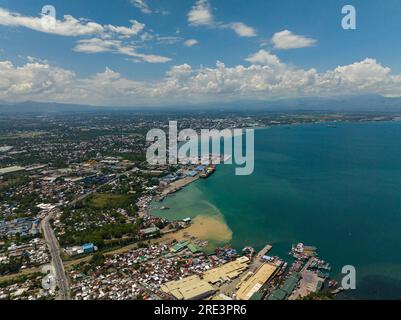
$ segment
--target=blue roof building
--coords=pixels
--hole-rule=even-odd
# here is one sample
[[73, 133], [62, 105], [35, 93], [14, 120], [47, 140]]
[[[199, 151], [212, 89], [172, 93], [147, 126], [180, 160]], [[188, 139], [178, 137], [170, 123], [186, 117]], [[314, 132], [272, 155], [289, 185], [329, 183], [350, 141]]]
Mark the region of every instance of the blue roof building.
[[197, 171], [192, 171], [188, 173], [187, 172], [187, 176], [191, 177], [195, 177], [198, 173]]
[[86, 253], [90, 253], [95, 251], [94, 246], [94, 244], [90, 243], [86, 244], [85, 243], [82, 247], [82, 248], [85, 254]]

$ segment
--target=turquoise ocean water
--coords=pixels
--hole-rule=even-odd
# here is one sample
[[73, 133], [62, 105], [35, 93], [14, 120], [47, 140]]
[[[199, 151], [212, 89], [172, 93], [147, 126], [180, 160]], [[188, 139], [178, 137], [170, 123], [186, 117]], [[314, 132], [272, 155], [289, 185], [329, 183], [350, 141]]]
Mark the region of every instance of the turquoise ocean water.
[[267, 242], [274, 245], [273, 254], [286, 258], [293, 243], [301, 242], [318, 247], [320, 256], [332, 264], [332, 276], [339, 276], [343, 265], [354, 265], [357, 271], [357, 290], [344, 293], [343, 298], [401, 298], [401, 122], [379, 122], [375, 123], [338, 123], [335, 127], [324, 124], [302, 125], [255, 130], [255, 171], [253, 175], [243, 177], [235, 176], [233, 166], [223, 165], [219, 167], [217, 173], [208, 179], [198, 181], [165, 201], [164, 205], [169, 206], [171, 210], [157, 213], [173, 219], [202, 214], [221, 215], [233, 232], [232, 245], [239, 249], [249, 244], [260, 250]]

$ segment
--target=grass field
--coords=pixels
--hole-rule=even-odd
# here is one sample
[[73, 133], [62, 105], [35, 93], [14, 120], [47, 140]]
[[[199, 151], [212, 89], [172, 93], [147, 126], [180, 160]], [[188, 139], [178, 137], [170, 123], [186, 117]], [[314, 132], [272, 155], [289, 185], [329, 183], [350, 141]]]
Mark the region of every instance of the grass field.
[[33, 268], [25, 269], [17, 273], [6, 275], [0, 276], [0, 283], [3, 282], [12, 280], [21, 276], [24, 276], [29, 275], [35, 273], [41, 272], [41, 268], [39, 267], [35, 267]]
[[131, 195], [127, 195], [121, 194], [123, 195], [115, 194], [100, 193], [94, 195], [88, 199], [89, 205], [99, 209], [110, 208], [117, 208], [124, 207], [132, 203], [132, 197]]
[[25, 182], [25, 180], [24, 176], [18, 175], [20, 176], [15, 176], [15, 178], [7, 179], [9, 180], [4, 180], [0, 181], [0, 191], [1, 191], [18, 186]]

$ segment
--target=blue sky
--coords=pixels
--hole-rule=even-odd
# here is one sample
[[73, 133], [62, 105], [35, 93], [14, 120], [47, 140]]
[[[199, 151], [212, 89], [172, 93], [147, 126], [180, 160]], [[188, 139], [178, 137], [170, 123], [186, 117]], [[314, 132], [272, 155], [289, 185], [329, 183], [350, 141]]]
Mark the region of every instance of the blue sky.
[[[138, 0], [88, 1], [70, 0], [66, 1], [0, 0], [0, 62], [4, 63], [0, 70], [0, 100], [34, 100], [113, 105], [166, 104], [166, 100], [176, 103], [227, 101], [246, 98], [267, 99], [286, 97], [376, 93], [391, 96], [401, 96], [400, 82], [401, 66], [401, 0], [365, 0], [361, 1], [281, 0]], [[57, 27], [51, 31], [45, 30], [38, 23], [42, 7], [47, 4], [54, 6], [57, 13]], [[341, 25], [341, 8], [348, 3], [354, 5], [357, 13], [357, 30], [342, 30]]]

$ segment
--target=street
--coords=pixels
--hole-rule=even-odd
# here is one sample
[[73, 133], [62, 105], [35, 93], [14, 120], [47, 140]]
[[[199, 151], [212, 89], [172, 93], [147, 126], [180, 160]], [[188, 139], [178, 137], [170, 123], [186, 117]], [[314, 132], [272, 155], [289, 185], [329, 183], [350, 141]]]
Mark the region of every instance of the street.
[[[57, 284], [59, 289], [59, 300], [70, 300], [70, 292], [68, 280], [65, 271], [62, 259], [61, 258], [61, 251], [58, 240], [55, 236], [53, 231], [50, 225], [51, 213], [42, 219], [41, 226], [42, 230], [50, 251], [52, 262], [55, 272]], [[73, 206], [77, 203], [83, 200], [93, 194], [99, 191], [102, 186], [107, 185], [112, 183], [118, 179], [120, 175], [117, 175], [115, 178], [100, 186], [94, 190], [87, 193], [79, 197], [67, 205], [69, 206]]]
[[65, 273], [64, 266], [62, 260], [60, 256], [60, 249], [59, 244], [50, 225], [50, 220], [52, 216], [48, 215], [42, 221], [41, 225], [43, 232], [45, 238], [48, 244], [50, 253], [51, 254], [52, 264], [54, 268], [56, 277], [56, 281], [59, 289], [59, 300], [70, 300], [70, 292], [67, 278]]

